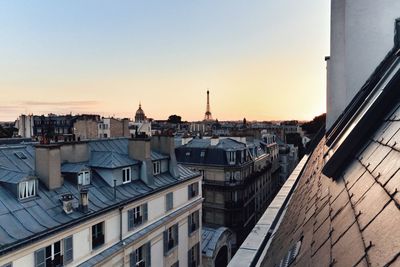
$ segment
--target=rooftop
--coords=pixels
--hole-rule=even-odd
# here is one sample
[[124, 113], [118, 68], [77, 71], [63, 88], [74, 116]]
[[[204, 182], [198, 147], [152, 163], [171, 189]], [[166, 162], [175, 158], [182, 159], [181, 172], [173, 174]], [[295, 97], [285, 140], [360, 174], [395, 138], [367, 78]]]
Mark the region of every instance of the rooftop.
[[[16, 183], [28, 176], [35, 173], [35, 147], [31, 144], [24, 145], [4, 146], [0, 148], [0, 255], [14, 248], [28, 243], [74, 225], [82, 221], [113, 209], [121, 204], [131, 202], [181, 182], [198, 176], [198, 174], [178, 164], [179, 177], [175, 177], [168, 172], [157, 175], [153, 185], [146, 185], [140, 178], [116, 187], [116, 198], [114, 198], [114, 188], [110, 187], [101, 176], [101, 172], [93, 171], [90, 185], [88, 186], [89, 194], [89, 213], [80, 212], [77, 208], [72, 214], [65, 214], [60, 200], [62, 194], [72, 194], [74, 208], [78, 207], [79, 193], [77, 185], [67, 178], [61, 187], [54, 190], [48, 190], [43, 184], [39, 183], [37, 195], [28, 201], [19, 201], [6, 184]], [[100, 151], [127, 158], [128, 139], [120, 138], [89, 142], [90, 150], [100, 150], [91, 154], [95, 155]], [[61, 165], [64, 172], [74, 172], [91, 164], [83, 163], [69, 163]], [[153, 155], [159, 158], [161, 154], [157, 153]], [[131, 160], [130, 164], [137, 164]], [[89, 162], [94, 162], [92, 157]]]

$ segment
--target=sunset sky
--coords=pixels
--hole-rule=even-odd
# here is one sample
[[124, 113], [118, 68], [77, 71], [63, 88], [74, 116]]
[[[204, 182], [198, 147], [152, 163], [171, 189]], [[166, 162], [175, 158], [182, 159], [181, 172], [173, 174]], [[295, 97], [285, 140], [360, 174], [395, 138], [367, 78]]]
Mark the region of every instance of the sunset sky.
[[330, 1], [299, 0], [218, 0], [98, 1], [0, 1], [0, 120], [14, 120], [21, 113], [45, 114], [50, 113], [96, 113], [104, 116], [133, 117], [140, 101], [147, 116], [156, 119], [165, 119], [172, 114], [178, 114], [185, 120], [203, 120], [206, 105], [206, 92], [209, 87], [211, 98], [211, 110], [213, 117], [222, 120], [234, 120], [246, 118], [250, 120], [311, 119], [325, 111], [326, 72], [324, 57], [329, 55], [329, 29]]

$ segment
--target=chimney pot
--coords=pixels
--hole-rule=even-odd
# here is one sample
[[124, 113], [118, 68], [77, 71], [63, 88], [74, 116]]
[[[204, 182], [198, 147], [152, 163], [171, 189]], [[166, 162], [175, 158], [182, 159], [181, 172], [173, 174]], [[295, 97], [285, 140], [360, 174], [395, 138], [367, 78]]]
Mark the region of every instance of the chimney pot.
[[83, 187], [80, 191], [80, 197], [79, 206], [80, 210], [84, 213], [87, 213], [88, 211], [88, 206], [89, 202], [88, 197], [88, 189], [84, 188]]

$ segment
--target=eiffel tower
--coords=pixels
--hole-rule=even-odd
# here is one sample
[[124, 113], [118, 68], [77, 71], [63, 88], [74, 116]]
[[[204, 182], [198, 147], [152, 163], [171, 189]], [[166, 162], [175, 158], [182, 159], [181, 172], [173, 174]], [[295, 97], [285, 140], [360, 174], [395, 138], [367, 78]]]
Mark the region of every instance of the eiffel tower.
[[207, 105], [205, 114], [204, 119], [206, 121], [211, 121], [213, 120], [212, 115], [210, 109], [209, 94], [209, 90], [207, 90]]

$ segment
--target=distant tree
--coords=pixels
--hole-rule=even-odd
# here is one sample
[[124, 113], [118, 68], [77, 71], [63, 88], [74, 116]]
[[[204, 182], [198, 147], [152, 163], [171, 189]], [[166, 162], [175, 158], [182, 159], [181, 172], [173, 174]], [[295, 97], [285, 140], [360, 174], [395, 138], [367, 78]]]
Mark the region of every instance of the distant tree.
[[312, 121], [304, 123], [301, 127], [308, 135], [314, 135], [320, 130], [323, 125], [325, 125], [326, 119], [326, 113], [324, 113], [314, 118]]
[[0, 138], [9, 138], [13, 137], [14, 132], [18, 131], [17, 130], [16, 128], [12, 127], [2, 127], [0, 124]]
[[171, 123], [178, 124], [182, 122], [181, 118], [182, 120], [181, 116], [179, 116], [175, 114], [174, 115], [170, 115], [168, 119], [168, 122]]

